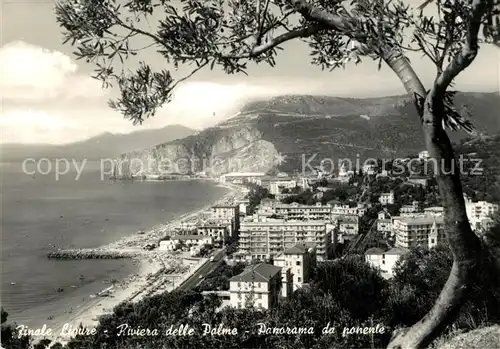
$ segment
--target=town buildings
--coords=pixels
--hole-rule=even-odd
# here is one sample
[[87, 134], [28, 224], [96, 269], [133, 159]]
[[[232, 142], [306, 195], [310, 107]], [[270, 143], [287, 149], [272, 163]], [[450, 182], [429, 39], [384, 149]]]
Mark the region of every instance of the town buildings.
[[169, 239], [160, 241], [159, 246], [159, 251], [171, 251], [175, 250], [184, 245], [189, 247], [194, 246], [200, 246], [209, 245], [213, 244], [214, 240], [211, 236], [197, 235], [176, 235]]
[[330, 221], [318, 220], [292, 220], [269, 218], [255, 215], [246, 218], [241, 222], [239, 240], [239, 253], [247, 259], [254, 259], [265, 260], [275, 256], [282, 252], [286, 249], [300, 243], [311, 243], [316, 244], [318, 260], [325, 260], [330, 256], [331, 240], [332, 232], [335, 227]]
[[219, 182], [224, 183], [228, 183], [241, 184], [245, 182], [254, 180], [258, 178], [263, 177], [267, 174], [259, 172], [258, 172], [234, 172], [230, 173], [224, 174], [219, 177]]
[[226, 206], [223, 205], [219, 206], [212, 206], [208, 213], [209, 220], [214, 221], [221, 223], [229, 223], [231, 226], [231, 231], [229, 232], [232, 237], [235, 237], [239, 229], [240, 223], [240, 218], [239, 205], [230, 205]]
[[279, 179], [270, 181], [269, 186], [269, 190], [270, 194], [275, 195], [276, 195], [280, 194], [283, 189], [292, 189], [298, 186], [297, 181], [292, 179], [281, 178]]
[[282, 272], [282, 281], [283, 285], [281, 293], [283, 297], [288, 297], [295, 291], [311, 281], [312, 271], [316, 263], [316, 251], [312, 244], [298, 244], [285, 250], [274, 258], [273, 264], [281, 268]]
[[224, 242], [228, 239], [231, 229], [231, 225], [226, 224], [217, 222], [206, 222], [208, 223], [201, 224], [197, 226], [197, 231], [198, 235], [208, 236], [212, 237], [214, 241], [220, 242]]
[[241, 309], [250, 306], [263, 309], [269, 309], [275, 307], [278, 303], [282, 282], [281, 268], [270, 264], [261, 263], [256, 265], [251, 265], [240, 274], [235, 276], [230, 279], [229, 298], [230, 305], [236, 308]]
[[499, 205], [491, 203], [485, 201], [473, 202], [467, 197], [464, 197], [466, 205], [466, 210], [467, 214], [472, 230], [477, 232], [487, 230], [493, 223], [492, 216], [500, 211]]
[[382, 193], [379, 198], [379, 202], [383, 205], [394, 204], [395, 201], [394, 192], [395, 191], [391, 191], [387, 193]]
[[398, 247], [408, 248], [420, 246], [432, 247], [438, 244], [446, 243], [446, 237], [444, 229], [444, 221], [442, 216], [428, 215], [416, 215], [414, 216], [401, 216], [393, 218], [393, 232], [396, 238], [395, 245]]
[[385, 251], [379, 248], [369, 248], [365, 253], [365, 261], [374, 268], [380, 270], [383, 277], [389, 278], [393, 276], [396, 263], [401, 257], [409, 252], [409, 250], [405, 248], [393, 248], [387, 251]]
[[318, 203], [315, 205], [301, 205], [297, 203], [292, 203], [290, 204], [282, 204], [276, 205], [273, 209], [273, 213], [279, 217], [289, 220], [332, 220], [332, 207]]
[[338, 232], [343, 234], [352, 235], [357, 235], [359, 232], [359, 216], [355, 215], [343, 215], [337, 219], [338, 225]]

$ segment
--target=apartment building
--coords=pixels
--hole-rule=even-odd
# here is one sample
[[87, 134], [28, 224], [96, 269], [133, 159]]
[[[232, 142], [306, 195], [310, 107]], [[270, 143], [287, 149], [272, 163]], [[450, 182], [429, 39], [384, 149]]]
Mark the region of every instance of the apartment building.
[[477, 232], [488, 229], [493, 223], [492, 217], [500, 211], [499, 205], [491, 203], [485, 201], [473, 202], [469, 199], [465, 197], [467, 216], [469, 220], [472, 230]]
[[241, 309], [249, 305], [257, 308], [268, 309], [275, 307], [278, 303], [280, 294], [282, 273], [281, 268], [270, 264], [261, 263], [253, 266], [250, 266], [240, 274], [235, 276], [230, 279], [229, 298], [230, 305], [236, 308]]
[[393, 233], [395, 234], [396, 240], [395, 245], [398, 247], [408, 248], [422, 246], [432, 247], [446, 242], [446, 237], [444, 229], [444, 221], [442, 216], [428, 215], [416, 215], [414, 216], [401, 216], [393, 218]]
[[198, 235], [208, 236], [212, 237], [214, 241], [223, 242], [221, 241], [226, 241], [229, 236], [231, 228], [231, 224], [226, 224], [218, 222], [207, 222], [202, 224], [197, 227], [197, 231]]
[[274, 219], [256, 215], [247, 218], [242, 221], [240, 229], [239, 252], [248, 259], [268, 259], [277, 255], [287, 249], [301, 243], [311, 243], [316, 245], [318, 260], [323, 260], [328, 259], [330, 253], [331, 243], [331, 236], [335, 226], [331, 221], [317, 220], [308, 220], [310, 221], [298, 220]]
[[283, 286], [281, 291], [282, 297], [288, 297], [295, 291], [311, 281], [312, 271], [316, 263], [316, 251], [314, 245], [298, 244], [281, 253], [274, 258], [273, 264], [281, 268], [282, 272], [282, 280]]
[[231, 205], [229, 206], [212, 206], [208, 212], [209, 220], [214, 221], [218, 221], [224, 223], [231, 222], [231, 229], [230, 234], [234, 237], [237, 233], [239, 229], [240, 223], [240, 216], [239, 205]]
[[318, 203], [315, 205], [301, 205], [297, 203], [293, 203], [291, 204], [282, 204], [278, 205], [273, 208], [273, 213], [278, 216], [288, 220], [323, 220], [327, 221], [332, 219], [332, 207]]
[[296, 181], [292, 179], [285, 179], [281, 178], [279, 179], [270, 181], [269, 184], [269, 190], [270, 194], [276, 195], [280, 194], [283, 189], [292, 189], [296, 187], [297, 187], [297, 181]]
[[417, 201], [413, 201], [411, 205], [403, 205], [400, 209], [400, 214], [402, 215], [406, 214], [413, 215], [421, 211], [421, 203]]

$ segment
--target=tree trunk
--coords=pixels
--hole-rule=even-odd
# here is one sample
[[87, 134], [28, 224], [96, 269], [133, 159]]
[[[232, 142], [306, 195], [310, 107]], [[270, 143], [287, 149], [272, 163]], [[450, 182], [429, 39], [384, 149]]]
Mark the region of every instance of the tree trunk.
[[[416, 100], [417, 108], [422, 119], [425, 143], [430, 156], [436, 164], [435, 174], [445, 214], [444, 221], [447, 240], [453, 255], [454, 262], [448, 279], [433, 307], [420, 321], [409, 328], [402, 331], [393, 338], [388, 348], [397, 349], [424, 348], [433, 341], [456, 316], [472, 278], [476, 266], [479, 260], [481, 246], [479, 238], [472, 231], [466, 213], [465, 205], [459, 171], [450, 140], [442, 126], [442, 121], [444, 114], [443, 98], [428, 95], [406, 57], [398, 52], [391, 52], [384, 57], [385, 61], [397, 75], [403, 83], [407, 92]], [[424, 100], [419, 102], [417, 96], [421, 96]]]

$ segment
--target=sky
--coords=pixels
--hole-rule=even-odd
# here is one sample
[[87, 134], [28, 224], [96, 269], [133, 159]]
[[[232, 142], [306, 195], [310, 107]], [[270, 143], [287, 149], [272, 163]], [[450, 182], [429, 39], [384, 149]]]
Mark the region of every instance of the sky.
[[[43, 143], [64, 144], [84, 139], [103, 132], [126, 133], [142, 129], [157, 128], [172, 124], [178, 124], [197, 129], [208, 127], [236, 113], [241, 105], [247, 100], [283, 94], [315, 94], [348, 97], [367, 97], [404, 94], [401, 83], [389, 69], [384, 67], [378, 72], [376, 62], [367, 59], [359, 65], [328, 72], [310, 64], [309, 50], [306, 44], [295, 41], [284, 44], [275, 68], [264, 65], [250, 65], [247, 75], [226, 75], [218, 70], [203, 70], [177, 88], [172, 102], [163, 108], [152, 118], [136, 126], [108, 107], [107, 102], [114, 92], [102, 89], [100, 83], [89, 76], [94, 67], [84, 62], [75, 60], [72, 46], [62, 44], [62, 32], [55, 20], [53, 0], [1, 0], [0, 92], [1, 98], [0, 121], [1, 143]], [[492, 46], [482, 46], [479, 55], [470, 67], [457, 78], [455, 88], [465, 91], [498, 91], [500, 78], [500, 50]], [[414, 68], [426, 84], [433, 80], [435, 73], [431, 64], [419, 56], [410, 56]], [[140, 57], [155, 67], [167, 67], [166, 63], [152, 50], [145, 50]], [[181, 78], [188, 70], [182, 66], [177, 72]]]

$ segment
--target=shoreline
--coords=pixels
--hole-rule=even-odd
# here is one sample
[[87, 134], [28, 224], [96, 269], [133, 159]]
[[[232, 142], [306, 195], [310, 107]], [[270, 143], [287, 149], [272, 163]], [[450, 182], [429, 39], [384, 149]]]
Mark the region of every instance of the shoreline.
[[[149, 295], [174, 290], [182, 282], [193, 274], [208, 259], [200, 258], [197, 263], [190, 263], [184, 259], [190, 255], [188, 253], [182, 254], [156, 250], [144, 251], [143, 246], [149, 243], [156, 242], [180, 224], [198, 218], [211, 207], [215, 205], [221, 205], [242, 197], [241, 187], [230, 184], [223, 184], [216, 182], [215, 184], [229, 190], [223, 197], [204, 206], [200, 209], [183, 214], [179, 218], [154, 226], [143, 232], [139, 231], [108, 244], [95, 248], [95, 250], [109, 251], [126, 249], [138, 252], [137, 256], [129, 258], [138, 266], [136, 271], [125, 278], [104, 289], [104, 296], [90, 295], [76, 306], [70, 307], [70, 311], [52, 318], [46, 326], [52, 329], [52, 335], [43, 337], [35, 337], [35, 343], [44, 338], [64, 344], [68, 342], [72, 336], [61, 335], [61, 333], [67, 334], [69, 327], [75, 331], [80, 325], [89, 329], [96, 327], [99, 317], [112, 312], [117, 305], [127, 301], [136, 302]], [[180, 271], [175, 274], [166, 274], [161, 271], [172, 268]]]

